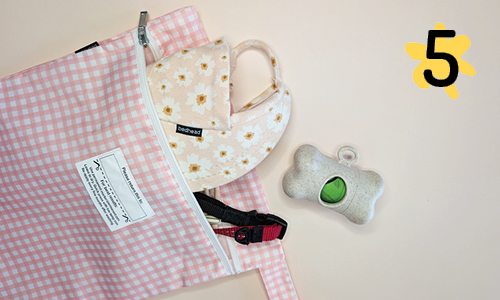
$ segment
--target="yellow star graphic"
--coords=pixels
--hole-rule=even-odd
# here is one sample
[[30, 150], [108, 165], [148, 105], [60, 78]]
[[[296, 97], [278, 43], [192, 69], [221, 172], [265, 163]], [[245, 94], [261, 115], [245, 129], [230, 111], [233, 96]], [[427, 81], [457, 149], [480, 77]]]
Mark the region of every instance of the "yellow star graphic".
[[[430, 85], [424, 77], [424, 70], [428, 69], [432, 70], [432, 73], [435, 78], [447, 78], [450, 73], [450, 65], [446, 60], [440, 59], [428, 59], [426, 54], [427, 52], [427, 46], [419, 43], [407, 43], [405, 49], [413, 60], [422, 60], [413, 73], [413, 79], [418, 86], [423, 89], [427, 89]], [[449, 39], [441, 37], [435, 39], [435, 52], [442, 52], [451, 54], [457, 60], [459, 72], [473, 76], [475, 75], [475, 70], [469, 63], [459, 58], [470, 46], [470, 41], [468, 37], [463, 35]], [[458, 92], [454, 83], [443, 88], [452, 99], [456, 99], [458, 96]], [[434, 30], [446, 30], [445, 26], [441, 23], [437, 23]]]

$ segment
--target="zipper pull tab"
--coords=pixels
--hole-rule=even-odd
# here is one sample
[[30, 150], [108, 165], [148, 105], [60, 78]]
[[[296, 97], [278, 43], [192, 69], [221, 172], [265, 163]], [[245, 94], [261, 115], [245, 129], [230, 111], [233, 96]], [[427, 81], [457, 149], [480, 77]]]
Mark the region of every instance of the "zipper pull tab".
[[149, 43], [149, 41], [146, 35], [146, 31], [147, 17], [148, 12], [146, 11], [142, 11], [140, 14], [140, 19], [138, 29], [138, 38], [139, 42], [143, 47], [147, 47]]

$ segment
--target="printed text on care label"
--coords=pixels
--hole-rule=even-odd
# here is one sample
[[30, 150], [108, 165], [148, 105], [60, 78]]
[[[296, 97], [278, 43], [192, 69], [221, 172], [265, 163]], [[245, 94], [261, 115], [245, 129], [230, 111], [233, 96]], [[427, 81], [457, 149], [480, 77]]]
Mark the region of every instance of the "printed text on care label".
[[80, 176], [94, 204], [106, 223], [112, 231], [119, 229], [154, 215], [153, 211], [138, 187], [131, 173], [122, 152], [119, 148], [106, 153], [83, 161], [76, 164]]

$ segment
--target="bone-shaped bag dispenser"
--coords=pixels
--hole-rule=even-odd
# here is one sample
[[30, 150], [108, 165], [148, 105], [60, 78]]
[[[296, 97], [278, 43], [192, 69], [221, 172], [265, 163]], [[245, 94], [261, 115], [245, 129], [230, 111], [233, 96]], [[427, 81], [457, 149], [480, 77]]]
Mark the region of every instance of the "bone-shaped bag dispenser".
[[[358, 224], [364, 224], [370, 221], [374, 214], [374, 204], [384, 191], [384, 182], [380, 175], [372, 171], [364, 171], [350, 166], [358, 160], [359, 155], [355, 148], [348, 146], [341, 147], [338, 152], [339, 161], [324, 155], [314, 146], [306, 144], [298, 148], [294, 156], [294, 165], [285, 175], [283, 181], [283, 189], [289, 197], [306, 199], [342, 214], [352, 222]], [[347, 150], [354, 154], [353, 158], [347, 159], [342, 155]]]

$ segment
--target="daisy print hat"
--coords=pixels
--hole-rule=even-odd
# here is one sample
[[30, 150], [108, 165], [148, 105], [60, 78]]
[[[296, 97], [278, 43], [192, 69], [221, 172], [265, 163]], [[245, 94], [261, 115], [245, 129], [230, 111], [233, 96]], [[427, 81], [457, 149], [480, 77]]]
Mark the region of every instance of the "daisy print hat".
[[[278, 62], [269, 47], [263, 42], [256, 40], [247, 40], [232, 49], [224, 37], [202, 47], [183, 50], [163, 58], [147, 67], [148, 82], [155, 107], [170, 146], [192, 191], [200, 191], [216, 187], [231, 182], [256, 167], [273, 149], [281, 137], [290, 118], [291, 99], [289, 91], [280, 78]], [[233, 86], [230, 82], [230, 73], [235, 68], [236, 58], [240, 53], [249, 48], [260, 49], [266, 53], [273, 68], [274, 74], [271, 86], [249, 102], [238, 112], [231, 113], [230, 92]]]

